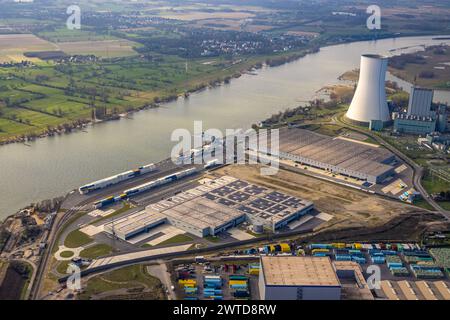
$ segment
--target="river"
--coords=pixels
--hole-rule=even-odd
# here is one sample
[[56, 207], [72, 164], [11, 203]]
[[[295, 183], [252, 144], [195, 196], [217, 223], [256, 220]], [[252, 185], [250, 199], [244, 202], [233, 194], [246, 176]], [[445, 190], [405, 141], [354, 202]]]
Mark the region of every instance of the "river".
[[[140, 165], [158, 161], [168, 157], [174, 143], [170, 141], [171, 132], [177, 128], [186, 128], [193, 131], [193, 120], [203, 120], [204, 128], [246, 128], [282, 110], [299, 105], [316, 97], [317, 91], [324, 86], [338, 83], [338, 77], [346, 71], [359, 67], [360, 55], [366, 53], [374, 53], [390, 55], [418, 49], [420, 45], [430, 45], [445, 42], [450, 44], [450, 40], [432, 40], [432, 37], [410, 37], [373, 41], [358, 42], [322, 48], [320, 52], [309, 55], [301, 59], [278, 67], [260, 69], [257, 75], [246, 74], [226, 85], [192, 94], [188, 99], [182, 99], [166, 104], [159, 108], [142, 111], [134, 114], [131, 119], [103, 123], [88, 127], [87, 132], [80, 132], [37, 140], [28, 146], [21, 144], [13, 144], [0, 147], [0, 219], [4, 218], [30, 203], [62, 195], [80, 185], [124, 171]], [[444, 102], [450, 102], [450, 92], [436, 92], [435, 99]], [[402, 81], [401, 85], [405, 87], [409, 85]]]

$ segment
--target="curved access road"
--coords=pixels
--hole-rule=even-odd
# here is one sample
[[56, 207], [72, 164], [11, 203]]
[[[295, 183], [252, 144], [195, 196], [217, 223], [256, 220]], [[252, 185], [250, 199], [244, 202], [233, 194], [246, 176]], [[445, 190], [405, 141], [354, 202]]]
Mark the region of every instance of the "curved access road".
[[379, 136], [368, 131], [352, 125], [342, 121], [338, 116], [334, 116], [332, 120], [333, 123], [336, 123], [351, 130], [356, 131], [372, 138], [378, 143], [393, 153], [399, 158], [409, 165], [413, 170], [414, 175], [413, 178], [413, 183], [415, 188], [422, 196], [424, 200], [428, 203], [438, 212], [448, 220], [450, 221], [450, 211], [445, 210], [431, 197], [423, 186], [421, 182], [424, 174], [424, 169], [410, 158], [402, 152], [388, 143]]

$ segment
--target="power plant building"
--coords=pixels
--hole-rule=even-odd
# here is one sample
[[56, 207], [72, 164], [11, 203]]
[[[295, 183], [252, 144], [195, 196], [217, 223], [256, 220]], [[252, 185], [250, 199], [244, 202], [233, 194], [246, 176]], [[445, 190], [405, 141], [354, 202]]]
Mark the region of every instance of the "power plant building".
[[361, 55], [360, 74], [357, 88], [351, 104], [346, 114], [346, 118], [355, 124], [368, 127], [372, 121], [380, 121], [384, 123], [390, 123], [391, 119], [386, 96], [385, 83], [388, 61], [388, 57], [372, 54]]
[[445, 106], [440, 106], [437, 112], [431, 110], [432, 106], [434, 91], [429, 89], [413, 87], [411, 89], [408, 109], [406, 113], [393, 114], [394, 124], [394, 132], [424, 135], [437, 131], [445, 133], [447, 125], [447, 114]]
[[434, 91], [430, 89], [421, 88], [417, 87], [411, 87], [409, 102], [407, 114], [410, 116], [431, 117], [435, 115], [433, 113], [431, 110], [432, 103], [433, 101]]
[[395, 132], [415, 134], [421, 135], [431, 133], [436, 131], [437, 122], [435, 118], [430, 116], [424, 117], [426, 116], [420, 116], [404, 114], [399, 114], [394, 116], [394, 130]]
[[333, 265], [329, 257], [312, 257], [290, 256], [261, 256], [261, 270], [259, 276], [259, 288], [261, 300], [340, 300], [342, 287]]
[[288, 159], [297, 163], [306, 165], [369, 182], [375, 184], [380, 183], [390, 176], [395, 175], [395, 168], [389, 164], [395, 160], [395, 155], [383, 148], [327, 136], [310, 131], [296, 128], [282, 128], [279, 132], [279, 154], [280, 158]]

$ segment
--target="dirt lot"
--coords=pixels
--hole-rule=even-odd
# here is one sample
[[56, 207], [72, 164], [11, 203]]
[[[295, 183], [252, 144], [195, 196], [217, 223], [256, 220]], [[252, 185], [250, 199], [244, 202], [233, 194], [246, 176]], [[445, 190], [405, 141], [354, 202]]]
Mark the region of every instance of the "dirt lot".
[[25, 60], [33, 61], [38, 59], [34, 59], [26, 58], [23, 54], [24, 52], [35, 51], [46, 51], [57, 50], [57, 46], [49, 42], [39, 38], [34, 35], [30, 34], [11, 34], [9, 35], [0, 35], [0, 62], [11, 62], [9, 61], [19, 62]]
[[378, 196], [370, 196], [364, 193], [324, 181], [316, 179], [299, 174], [292, 173], [282, 170], [275, 176], [261, 176], [257, 166], [229, 166], [216, 171], [217, 174], [227, 174], [245, 180], [282, 191], [314, 202], [317, 209], [323, 212], [334, 215], [334, 219], [322, 225], [320, 229], [334, 230], [350, 228], [374, 228], [386, 225], [387, 222], [399, 217], [406, 218], [418, 213], [422, 214], [425, 213], [422, 209], [412, 206], [382, 198]]

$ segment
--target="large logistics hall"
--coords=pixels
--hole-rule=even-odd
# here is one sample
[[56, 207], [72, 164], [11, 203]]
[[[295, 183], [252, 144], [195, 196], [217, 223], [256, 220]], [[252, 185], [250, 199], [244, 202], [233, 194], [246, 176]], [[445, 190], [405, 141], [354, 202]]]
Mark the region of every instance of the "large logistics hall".
[[259, 277], [259, 288], [261, 300], [341, 300], [341, 284], [331, 261], [329, 257], [309, 257], [287, 256], [261, 256], [261, 269]]
[[147, 232], [151, 229], [166, 222], [176, 227], [199, 237], [214, 236], [243, 222], [248, 220], [254, 225], [261, 225], [273, 231], [284, 227], [314, 209], [313, 203], [264, 187], [259, 186], [228, 176], [223, 176], [217, 179], [203, 179], [198, 186], [178, 194], [172, 197], [147, 206], [145, 210], [114, 221], [106, 225], [104, 229], [107, 233], [114, 234], [121, 239], [127, 240], [140, 233]]
[[302, 129], [294, 128], [284, 128], [279, 131], [280, 138], [279, 147], [279, 157], [286, 159], [302, 164], [307, 165], [369, 182], [375, 184], [380, 183], [390, 176], [395, 175], [395, 168], [389, 164], [395, 160], [395, 155], [383, 148], [373, 147], [367, 144], [359, 143], [337, 138], [334, 138]]
[[127, 240], [132, 237], [143, 232], [146, 232], [153, 228], [165, 223], [168, 219], [166, 217], [160, 214], [154, 213], [150, 213], [144, 210], [129, 216], [112, 221], [111, 223], [105, 224], [104, 231], [114, 235], [123, 240]]

